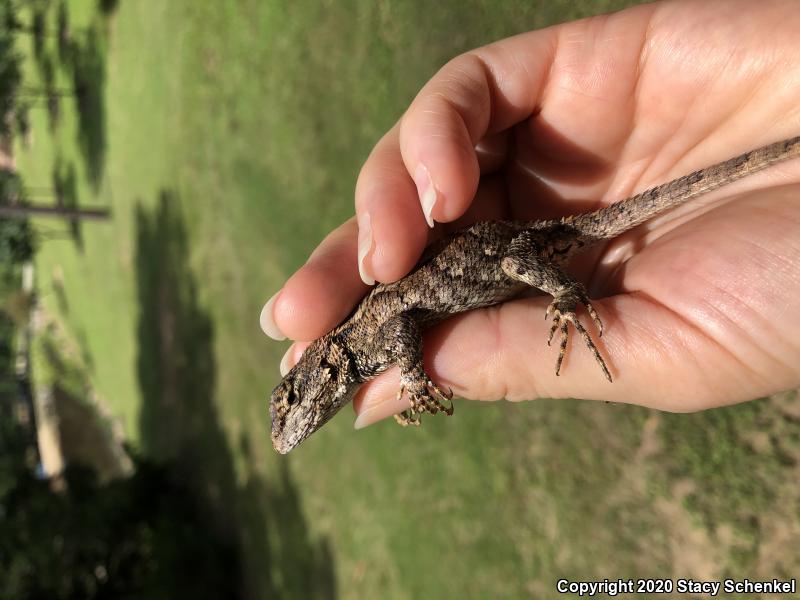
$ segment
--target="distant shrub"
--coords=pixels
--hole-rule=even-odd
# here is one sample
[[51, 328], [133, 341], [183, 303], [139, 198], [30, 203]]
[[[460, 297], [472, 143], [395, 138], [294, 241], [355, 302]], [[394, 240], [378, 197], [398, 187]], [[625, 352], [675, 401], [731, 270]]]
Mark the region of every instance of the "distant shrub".
[[0, 218], [0, 264], [16, 264], [24, 262], [32, 258], [36, 249], [36, 237], [35, 232], [27, 219], [8, 219]]
[[[100, 485], [93, 471], [82, 467], [69, 467], [64, 475], [65, 488], [54, 492], [52, 482], [36, 478], [32, 473], [17, 470], [13, 486], [0, 472], [0, 482], [5, 481], [6, 492], [0, 500], [0, 599], [71, 598], [97, 599], [102, 598], [232, 598], [237, 596], [236, 583], [238, 576], [235, 551], [207, 526], [207, 522], [188, 491], [172, 481], [166, 468], [138, 459], [132, 476]], [[19, 435], [8, 441], [19, 448]]]

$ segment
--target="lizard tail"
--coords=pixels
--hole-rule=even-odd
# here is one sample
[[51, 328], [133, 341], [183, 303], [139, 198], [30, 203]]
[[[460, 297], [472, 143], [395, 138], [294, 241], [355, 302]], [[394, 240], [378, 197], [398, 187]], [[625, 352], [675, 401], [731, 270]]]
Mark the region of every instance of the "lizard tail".
[[595, 211], [563, 219], [562, 222], [575, 228], [591, 238], [600, 239], [612, 238], [652, 218], [661, 212], [756, 172], [781, 161], [800, 156], [800, 136], [771, 144], [746, 153], [711, 167], [699, 170], [675, 180], [650, 189]]

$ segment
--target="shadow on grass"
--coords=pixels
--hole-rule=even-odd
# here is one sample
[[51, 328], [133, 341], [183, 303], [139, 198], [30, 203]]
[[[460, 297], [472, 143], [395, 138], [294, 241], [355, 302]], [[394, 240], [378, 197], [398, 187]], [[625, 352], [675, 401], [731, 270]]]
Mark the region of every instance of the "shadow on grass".
[[88, 178], [95, 191], [99, 188], [103, 173], [106, 155], [106, 118], [104, 94], [106, 78], [105, 54], [102, 35], [94, 26], [83, 32], [82, 39], [73, 42], [71, 52], [73, 82], [79, 123], [79, 145], [86, 163]]
[[32, 6], [31, 27], [34, 58], [38, 61], [43, 53], [45, 45], [45, 38], [47, 33], [46, 22], [46, 9], [42, 4]]
[[45, 95], [44, 99], [48, 117], [48, 127], [51, 134], [55, 132], [59, 124], [61, 112], [61, 97], [56, 88], [55, 81], [55, 68], [52, 56], [48, 53], [40, 53], [37, 57], [37, 63], [44, 83]]
[[[104, 26], [96, 21], [85, 27], [76, 28], [71, 25], [69, 3], [65, 0], [58, 3], [56, 16], [57, 56], [61, 68], [71, 79], [78, 119], [78, 144], [86, 166], [87, 178], [96, 193], [99, 188], [103, 174], [107, 152], [105, 95], [106, 75], [106, 35]], [[46, 63], [43, 55], [38, 60], [41, 69]], [[49, 53], [46, 57], [52, 61]], [[47, 78], [43, 70], [43, 77]]]
[[71, 91], [66, 89], [59, 89], [57, 82], [56, 64], [57, 60], [49, 46], [41, 43], [41, 38], [37, 37], [34, 41], [34, 60], [40, 75], [42, 87], [37, 97], [33, 98], [35, 107], [42, 107], [46, 109], [48, 117], [48, 128], [51, 134], [55, 132], [60, 122], [62, 105], [62, 100], [73, 95]]
[[70, 32], [70, 18], [66, 0], [61, 0], [58, 5], [56, 19], [57, 41], [58, 57], [62, 68], [69, 67], [71, 55]]
[[[74, 209], [78, 209], [77, 179], [73, 163], [65, 164], [60, 160], [57, 160], [54, 165], [51, 176], [53, 193], [58, 206], [63, 208]], [[84, 249], [84, 244], [80, 219], [76, 218], [69, 219], [69, 233], [77, 249], [82, 253]]]
[[110, 17], [118, 10], [119, 6], [119, 0], [98, 0], [98, 10], [106, 17]]
[[[280, 479], [273, 488], [249, 468], [244, 481], [236, 481], [233, 457], [221, 424], [215, 401], [216, 368], [213, 348], [214, 326], [207, 312], [200, 306], [196, 281], [189, 267], [189, 243], [176, 196], [164, 190], [153, 212], [137, 206], [135, 225], [137, 279], [140, 311], [138, 323], [138, 376], [143, 398], [140, 420], [142, 450], [146, 455], [175, 464], [173, 476], [194, 492], [210, 520], [236, 545], [240, 574], [235, 586], [237, 594], [246, 597], [330, 598], [334, 596], [333, 560], [327, 542], [313, 542], [300, 509], [298, 493], [285, 461], [281, 461]], [[248, 465], [253, 464], [248, 439], [242, 438], [239, 443]]]

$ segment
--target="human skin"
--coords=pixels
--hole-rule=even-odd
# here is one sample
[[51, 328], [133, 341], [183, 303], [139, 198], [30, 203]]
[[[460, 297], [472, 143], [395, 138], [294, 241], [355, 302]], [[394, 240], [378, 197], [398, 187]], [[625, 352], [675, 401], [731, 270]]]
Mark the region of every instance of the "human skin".
[[[266, 333], [299, 341], [288, 350], [282, 368], [294, 365], [306, 344], [339, 324], [369, 288], [363, 281], [394, 282], [412, 269], [428, 241], [478, 220], [550, 218], [587, 211], [770, 142], [800, 134], [800, 14], [795, 0], [728, 0], [696, 2], [690, 0], [656, 3], [523, 34], [469, 52], [450, 61], [427, 83], [395, 126], [378, 142], [361, 170], [355, 193], [356, 216], [332, 232], [265, 307], [260, 320]], [[605, 327], [600, 346], [615, 379], [608, 384], [588, 350], [572, 341], [559, 378], [554, 370], [557, 349], [545, 345], [549, 324], [543, 318], [549, 297], [527, 297], [457, 316], [430, 330], [424, 338], [425, 367], [435, 382], [464, 398], [482, 400], [570, 397], [631, 403], [672, 411], [692, 411], [741, 402], [800, 385], [800, 160], [788, 161], [724, 188], [624, 235], [576, 261], [571, 271], [586, 285]], [[359, 428], [407, 408], [406, 399], [397, 400], [398, 372], [392, 369], [362, 387], [354, 402]]]

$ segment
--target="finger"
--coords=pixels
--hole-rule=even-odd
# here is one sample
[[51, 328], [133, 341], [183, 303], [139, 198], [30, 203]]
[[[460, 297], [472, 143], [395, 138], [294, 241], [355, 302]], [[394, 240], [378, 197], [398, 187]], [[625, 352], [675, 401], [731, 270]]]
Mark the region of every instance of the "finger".
[[[598, 301], [598, 311], [606, 326], [602, 341], [596, 341], [614, 376], [614, 383], [608, 383], [594, 358], [575, 335], [570, 342], [560, 377], [554, 374], [558, 351], [544, 344], [549, 324], [541, 319], [548, 301], [545, 297], [513, 301], [500, 306], [461, 315], [432, 330], [425, 340], [425, 368], [435, 382], [444, 387], [451, 387], [458, 397], [482, 400], [529, 400], [541, 397], [569, 397], [630, 403], [674, 411], [689, 411], [747, 399], [748, 376], [739, 363], [731, 364], [715, 342], [682, 321], [679, 316], [636, 294], [626, 294]], [[354, 403], [359, 428], [406, 409], [406, 400], [397, 402], [398, 373], [388, 372], [362, 388]]]
[[409, 272], [414, 265], [428, 240], [428, 234], [415, 192], [415, 187], [396, 149], [398, 144], [398, 127], [394, 126], [377, 144], [362, 168], [357, 182], [355, 196], [356, 213], [359, 230], [358, 264], [362, 279], [369, 285], [376, 280], [383, 282], [395, 281]]
[[[363, 281], [371, 285], [377, 280], [383, 282], [395, 281], [409, 272], [431, 237], [425, 229], [414, 186], [396, 149], [398, 128], [395, 127], [378, 143], [363, 167], [356, 188], [356, 212], [359, 225], [359, 246], [358, 250], [359, 270]], [[491, 173], [499, 169], [507, 157], [509, 138], [507, 131], [485, 137], [475, 148], [482, 173]], [[465, 217], [467, 223], [476, 222], [478, 214], [485, 214], [484, 218], [504, 218], [507, 213], [503, 207], [493, 208], [490, 203], [502, 200], [501, 194], [494, 194], [490, 202], [480, 201], [481, 208], [476, 211], [473, 206], [478, 200], [477, 195]], [[380, 244], [376, 246], [375, 239], [380, 239]], [[485, 193], [483, 199], [488, 200]]]
[[447, 232], [453, 232], [481, 221], [501, 220], [509, 218], [506, 183], [503, 174], [495, 174], [482, 177], [473, 201], [463, 215], [456, 220], [443, 226], [442, 229]]
[[542, 30], [525, 35], [527, 68], [519, 69], [517, 52], [521, 50], [519, 38], [512, 38], [460, 56], [446, 64], [423, 88], [412, 103], [400, 123], [400, 150], [404, 162], [415, 183], [423, 212], [429, 225], [435, 221], [448, 222], [458, 218], [468, 207], [477, 188], [480, 169], [475, 147], [479, 142], [530, 116], [537, 105], [546, 76], [554, 42], [554, 30]]
[[382, 374], [377, 378], [363, 385], [354, 397], [353, 406], [357, 416], [354, 423], [354, 429], [360, 429], [399, 413], [409, 408], [410, 404], [406, 394], [398, 399], [397, 394], [400, 384], [400, 375], [399, 368], [393, 367]]
[[306, 263], [291, 277], [277, 294], [269, 300], [262, 311], [261, 320], [262, 327], [267, 333], [277, 331], [282, 335], [297, 340], [313, 340], [327, 332], [337, 325], [347, 316], [358, 299], [364, 295], [368, 289], [359, 276], [357, 268], [357, 230], [355, 219], [350, 219], [327, 236], [312, 254]]
[[[451, 221], [463, 214], [474, 196], [481, 168], [488, 173], [500, 167], [507, 156], [508, 136], [502, 131], [510, 125], [529, 116], [534, 108], [545, 77], [555, 34], [551, 31], [528, 33], [524, 40], [507, 40], [452, 60], [423, 88], [397, 127], [380, 142], [363, 167], [357, 187], [357, 210], [363, 241], [359, 253], [365, 280], [391, 281], [406, 273], [417, 259], [427, 238], [421, 231], [420, 211], [431, 226], [434, 220]], [[532, 63], [520, 69], [518, 52], [533, 58]]]
[[502, 131], [498, 133], [486, 136], [476, 144], [475, 149], [481, 175], [485, 175], [493, 173], [499, 170], [505, 163], [508, 157], [509, 151], [510, 136], [508, 131]]
[[279, 370], [282, 377], [284, 377], [297, 363], [306, 349], [312, 342], [294, 342], [287, 350], [281, 360], [279, 366]]

